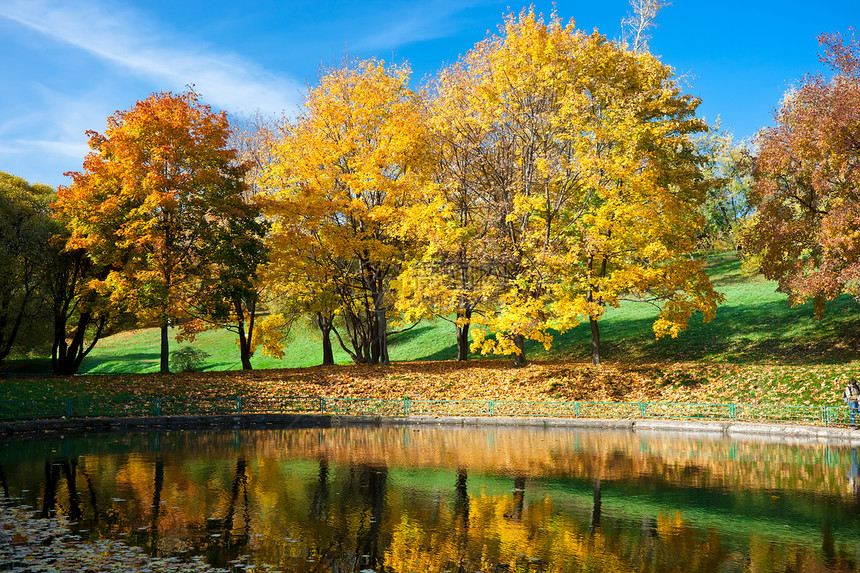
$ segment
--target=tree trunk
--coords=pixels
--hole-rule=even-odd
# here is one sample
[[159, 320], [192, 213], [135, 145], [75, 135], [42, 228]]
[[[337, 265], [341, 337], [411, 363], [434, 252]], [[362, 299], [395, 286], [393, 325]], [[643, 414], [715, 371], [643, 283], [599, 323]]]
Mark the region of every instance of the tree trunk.
[[0, 362], [8, 356], [16, 338], [24, 317], [26, 310], [26, 304], [30, 297], [29, 290], [25, 295], [20, 304], [17, 315], [15, 316], [11, 330], [4, 340], [4, 334], [6, 334], [5, 328], [7, 320], [7, 315], [5, 311], [1, 317], [2, 323], [0, 326]]
[[315, 319], [317, 325], [322, 335], [323, 355], [323, 366], [332, 365], [334, 364], [332, 341], [331, 340], [331, 333], [333, 329], [333, 319], [331, 315], [325, 315], [321, 312], [316, 312]]
[[379, 363], [383, 365], [390, 365], [387, 338], [387, 318], [385, 308], [376, 308], [377, 318], [377, 330], [379, 341]]
[[387, 321], [385, 303], [384, 282], [379, 277], [378, 271], [375, 271], [370, 283], [371, 285], [371, 296], [375, 318], [375, 350], [373, 363], [378, 363], [384, 365], [390, 365], [388, 349], [387, 334]]
[[[92, 312], [87, 311], [81, 312], [70, 344], [65, 340], [65, 314], [62, 318], [55, 314], [54, 335], [54, 341], [52, 349], [52, 369], [55, 375], [71, 376], [77, 372], [83, 359], [90, 351], [101, 337], [107, 320], [104, 316], [94, 318]], [[86, 332], [92, 326], [96, 327], [89, 345], [85, 348], [85, 340]]]
[[351, 348], [347, 346], [337, 329], [332, 326], [331, 330], [337, 338], [340, 346], [350, 357], [354, 363], [359, 364], [367, 362], [363, 359], [362, 348], [359, 343], [355, 329], [350, 327], [352, 319], [349, 314], [345, 313], [343, 316]]
[[[87, 273], [91, 268], [91, 264], [82, 250], [69, 255], [64, 255], [58, 259], [58, 263], [65, 268], [56, 275], [56, 282], [51, 289], [51, 297], [53, 309], [53, 323], [52, 368], [55, 375], [72, 375], [77, 372], [83, 359], [92, 349], [101, 337], [107, 322], [106, 310], [97, 313], [93, 309], [97, 297], [95, 291], [80, 292]], [[66, 338], [68, 323], [73, 317], [75, 308], [79, 309], [76, 324], [69, 342]], [[92, 276], [103, 281], [108, 275], [108, 269], [103, 269]], [[93, 330], [90, 343], [86, 344], [87, 332], [92, 326]]]
[[369, 358], [368, 363], [376, 365], [380, 363], [380, 357], [381, 353], [379, 331], [379, 324], [376, 312], [374, 311], [372, 315], [370, 338], [368, 348], [368, 354]]
[[245, 333], [244, 325], [240, 323], [238, 330], [239, 335], [240, 355], [243, 370], [252, 370], [253, 368], [249, 358], [251, 358], [250, 351], [250, 342]]
[[234, 310], [237, 318], [237, 328], [239, 337], [240, 355], [243, 370], [253, 370], [250, 360], [251, 358], [251, 339], [253, 332], [254, 308], [249, 309], [249, 326], [246, 333], [244, 317], [246, 315], [242, 299], [238, 297], [233, 299]]
[[[600, 337], [598, 321], [591, 309], [589, 312], [589, 319], [592, 337], [591, 346], [592, 364], [599, 365], [601, 360], [600, 353]], [[589, 290], [586, 301], [590, 304], [596, 301], [602, 308], [603, 302], [599, 295], [595, 296], [599, 291], [600, 286], [593, 283], [589, 285]], [[608, 260], [604, 256], [601, 262], [600, 272], [598, 276], [602, 279], [606, 276]], [[589, 270], [593, 272], [594, 260], [594, 256], [589, 257]]]
[[168, 328], [168, 318], [165, 316], [161, 316], [161, 329], [160, 352], [160, 374], [166, 374], [170, 373], [169, 364], [169, 351]]
[[57, 320], [60, 318], [55, 314], [54, 327], [54, 338], [52, 346], [52, 370], [55, 375], [65, 375], [68, 369], [67, 348], [68, 347], [65, 336], [65, 331], [66, 327], [65, 320]]
[[524, 335], [520, 334], [513, 335], [513, 340], [515, 345], [519, 351], [518, 353], [515, 353], [514, 360], [514, 366], [519, 367], [525, 366], [527, 364], [525, 346], [525, 340]]
[[592, 317], [589, 320], [591, 331], [591, 356], [593, 365], [599, 365], [601, 360], [600, 353], [600, 336], [598, 320]]
[[[469, 340], [468, 338], [470, 325], [471, 309], [467, 309], [461, 313], [458, 313], [458, 321], [456, 326], [458, 355], [457, 361], [468, 361], [469, 345]], [[460, 327], [460, 318], [465, 319]]]
[[323, 361], [322, 365], [326, 366], [330, 365], [334, 365], [333, 350], [331, 338], [331, 326], [322, 329], [323, 357]]
[[380, 343], [379, 326], [378, 315], [376, 311], [375, 298], [375, 293], [372, 293], [372, 305], [368, 304], [365, 309], [366, 314], [368, 318], [368, 338], [366, 341], [366, 352], [367, 362], [371, 364], [379, 364], [381, 352]]
[[366, 290], [365, 307], [371, 320], [371, 342], [370, 346], [371, 356], [370, 364], [390, 365], [388, 350], [387, 337], [387, 326], [385, 302], [385, 289], [384, 274], [381, 270], [370, 264], [365, 259], [361, 263], [363, 285]]

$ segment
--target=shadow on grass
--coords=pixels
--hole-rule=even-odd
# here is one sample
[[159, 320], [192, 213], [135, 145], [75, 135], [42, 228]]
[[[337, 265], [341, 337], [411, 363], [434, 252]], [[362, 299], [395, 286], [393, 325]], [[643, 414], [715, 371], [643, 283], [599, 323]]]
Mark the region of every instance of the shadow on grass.
[[234, 361], [224, 361], [206, 362], [198, 369], [201, 371], [219, 371], [242, 370], [242, 365], [241, 360], [236, 360]]
[[419, 338], [433, 330], [431, 326], [427, 325], [423, 326], [419, 325], [407, 330], [394, 334], [388, 334], [389, 347], [393, 347], [405, 345]]
[[[113, 355], [108, 359], [100, 359], [85, 357], [82, 363], [78, 373], [95, 373], [102, 374], [125, 373], [140, 373], [153, 366], [158, 369], [160, 361], [160, 353], [156, 352], [150, 353], [133, 353]], [[135, 364], [136, 368], [130, 368], [131, 364]]]
[[755, 280], [743, 271], [741, 258], [735, 254], [722, 254], [710, 257], [706, 263], [707, 272], [711, 279], [712, 285], [719, 290], [720, 288], [739, 284], [744, 284]]
[[4, 376], [27, 375], [52, 375], [52, 363], [51, 359], [38, 358], [38, 359], [5, 359], [0, 366], [0, 377]]
[[[455, 330], [452, 324], [449, 332], [439, 337], [437, 328], [429, 325], [426, 326], [419, 326], [409, 330], [390, 337], [389, 342], [391, 348], [396, 348], [436, 334], [437, 336], [433, 338], [433, 342], [440, 340], [451, 340], [451, 344], [446, 344], [442, 343], [441, 347], [432, 352], [423, 355], [421, 351], [427, 348], [420, 349], [415, 352], [416, 356], [413, 360], [422, 361], [456, 360], [458, 353]], [[479, 358], [478, 354], [469, 353], [469, 358]], [[436, 344], [426, 344], [426, 340], [424, 346], [436, 347]]]
[[[430, 354], [415, 359], [417, 360], [422, 361], [453, 360], [457, 360], [458, 354], [458, 349], [456, 344], [452, 344], [448, 346]], [[468, 356], [469, 360], [478, 359], [491, 359], [496, 357], [483, 357], [479, 354], [469, 352]], [[497, 357], [501, 359], [506, 357]]]
[[[826, 365], [844, 363], [857, 358], [860, 339], [857, 326], [860, 318], [860, 304], [850, 297], [841, 297], [829, 306], [822, 320], [814, 321], [811, 303], [792, 308], [782, 301], [771, 301], [755, 305], [721, 306], [711, 323], [703, 323], [700, 315], [692, 317], [688, 328], [675, 339], [667, 338], [656, 340], [652, 331], [653, 317], [628, 320], [607, 318], [601, 322], [601, 355], [605, 360], [642, 362], [685, 361], [730, 362], [741, 364], [769, 363]], [[580, 326], [556, 337], [554, 348], [544, 353], [539, 345], [532, 344], [527, 347], [530, 351], [548, 358], [570, 358], [587, 360], [590, 356], [590, 331], [587, 324]]]

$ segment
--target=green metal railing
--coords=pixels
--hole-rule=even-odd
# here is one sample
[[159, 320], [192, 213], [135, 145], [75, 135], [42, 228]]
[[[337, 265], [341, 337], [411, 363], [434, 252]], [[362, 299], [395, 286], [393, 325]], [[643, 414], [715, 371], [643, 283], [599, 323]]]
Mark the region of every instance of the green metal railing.
[[153, 397], [102, 399], [87, 398], [24, 400], [0, 400], [0, 421], [72, 418], [172, 416], [183, 415], [294, 414], [405, 416], [413, 415], [456, 416], [542, 417], [608, 419], [667, 419], [780, 423], [797, 423], [826, 426], [841, 426], [850, 423], [847, 407], [795, 406], [771, 404], [720, 404], [510, 401], [387, 399], [354, 399], [346, 398], [234, 396], [220, 398], [194, 399]]

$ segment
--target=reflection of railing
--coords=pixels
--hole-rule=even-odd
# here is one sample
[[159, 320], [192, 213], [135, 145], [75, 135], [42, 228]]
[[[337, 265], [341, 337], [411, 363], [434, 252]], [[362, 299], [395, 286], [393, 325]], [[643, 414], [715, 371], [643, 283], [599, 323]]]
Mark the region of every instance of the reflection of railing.
[[0, 420], [54, 419], [59, 418], [163, 416], [295, 413], [302, 414], [403, 416], [409, 415], [539, 417], [618, 419], [669, 419], [782, 423], [797, 423], [828, 426], [848, 424], [848, 411], [846, 407], [798, 406], [771, 404], [714, 404], [666, 403], [498, 401], [450, 400], [326, 398], [322, 397], [273, 397], [235, 396], [219, 398], [189, 398], [167, 397], [43, 399], [37, 400], [0, 400]]

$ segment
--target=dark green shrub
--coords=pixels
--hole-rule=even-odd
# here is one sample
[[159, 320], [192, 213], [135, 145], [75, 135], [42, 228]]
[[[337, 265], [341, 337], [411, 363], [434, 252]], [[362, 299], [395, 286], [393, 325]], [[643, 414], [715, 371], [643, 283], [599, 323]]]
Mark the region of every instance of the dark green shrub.
[[211, 356], [208, 352], [188, 346], [183, 347], [170, 353], [170, 366], [172, 371], [177, 372], [194, 372]]

